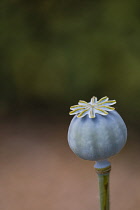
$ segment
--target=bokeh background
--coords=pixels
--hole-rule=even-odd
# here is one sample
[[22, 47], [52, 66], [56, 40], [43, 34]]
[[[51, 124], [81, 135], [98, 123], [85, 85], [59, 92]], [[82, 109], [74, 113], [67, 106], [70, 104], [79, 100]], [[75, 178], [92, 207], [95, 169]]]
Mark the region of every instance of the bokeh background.
[[139, 150], [140, 146], [139, 141], [140, 135], [139, 131], [140, 105], [140, 33], [140, 4], [135, 0], [122, 1], [100, 0], [87, 1], [77, 0], [58, 1], [54, 0], [1, 0], [0, 5], [0, 102], [0, 172], [0, 210], [40, 210], [55, 210], [64, 209], [83, 210], [98, 209], [98, 190], [97, 179], [92, 162], [79, 159], [70, 150], [67, 143], [67, 131], [71, 118], [68, 114], [70, 105], [77, 104], [79, 98], [88, 101], [94, 95], [100, 98], [107, 95], [111, 99], [117, 99], [116, 109], [126, 122], [128, 129], [128, 143], [121, 153], [111, 159], [113, 169], [111, 175], [111, 206], [113, 210], [140, 209], [140, 183]]

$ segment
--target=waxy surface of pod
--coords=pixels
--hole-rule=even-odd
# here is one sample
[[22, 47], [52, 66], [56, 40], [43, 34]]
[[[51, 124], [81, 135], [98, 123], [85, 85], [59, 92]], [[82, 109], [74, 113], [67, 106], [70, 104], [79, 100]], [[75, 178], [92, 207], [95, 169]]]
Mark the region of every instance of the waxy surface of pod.
[[96, 117], [90, 119], [88, 115], [83, 116], [85, 117], [78, 118], [76, 114], [73, 118], [70, 124], [68, 132], [68, 142], [71, 149], [76, 155], [83, 159], [95, 161], [102, 160], [106, 159], [120, 152], [120, 151], [124, 146], [126, 142], [127, 136], [127, 129], [125, 124], [123, 120], [117, 111], [113, 110], [106, 115], [96, 114]]

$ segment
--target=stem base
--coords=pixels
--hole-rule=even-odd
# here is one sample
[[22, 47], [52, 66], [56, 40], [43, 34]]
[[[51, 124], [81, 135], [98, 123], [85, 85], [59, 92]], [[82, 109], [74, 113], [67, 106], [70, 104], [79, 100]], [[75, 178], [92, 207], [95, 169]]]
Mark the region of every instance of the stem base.
[[97, 161], [95, 165], [94, 164], [94, 168], [95, 168], [98, 175], [99, 188], [100, 204], [100, 210], [109, 210], [109, 176], [111, 168], [111, 165], [109, 161], [105, 160], [101, 161]]

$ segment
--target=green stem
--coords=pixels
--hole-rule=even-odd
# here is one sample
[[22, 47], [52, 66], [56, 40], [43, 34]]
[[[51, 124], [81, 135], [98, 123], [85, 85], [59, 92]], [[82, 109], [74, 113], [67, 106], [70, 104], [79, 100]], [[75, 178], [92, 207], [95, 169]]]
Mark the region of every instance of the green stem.
[[103, 175], [98, 174], [99, 187], [100, 203], [100, 210], [109, 210], [109, 174]]
[[100, 161], [96, 162], [95, 166], [94, 166], [98, 175], [99, 188], [100, 204], [100, 210], [107, 210], [111, 209], [109, 207], [109, 175], [111, 168], [111, 167], [110, 163], [106, 160], [102, 161]]

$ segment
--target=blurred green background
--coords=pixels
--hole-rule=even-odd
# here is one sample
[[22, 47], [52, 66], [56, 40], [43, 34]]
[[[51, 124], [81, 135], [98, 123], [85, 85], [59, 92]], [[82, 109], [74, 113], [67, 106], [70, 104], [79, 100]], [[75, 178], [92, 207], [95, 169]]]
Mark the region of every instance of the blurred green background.
[[14, 113], [20, 113], [26, 110], [40, 110], [48, 114], [53, 112], [54, 115], [59, 114], [67, 114], [69, 110], [69, 106], [77, 103], [80, 98], [87, 101], [94, 95], [99, 98], [106, 95], [111, 99], [117, 99], [116, 109], [131, 123], [135, 123], [140, 116], [139, 108], [140, 104], [139, 94], [140, 90], [140, 44], [139, 40], [140, 36], [140, 4], [135, 0], [124, 1], [98, 0], [91, 1], [73, 0], [61, 1], [49, 0], [29, 0], [3, 0], [0, 4], [1, 5], [0, 26], [0, 45], [1, 49], [0, 54], [0, 110], [1, 114]]
[[68, 115], [69, 107], [77, 103], [79, 99], [89, 101], [92, 96], [102, 97], [106, 96], [117, 101], [115, 108], [121, 115], [126, 123], [128, 130], [128, 139], [127, 144], [120, 154], [111, 158], [112, 167], [111, 176], [111, 209], [117, 210], [140, 209], [139, 191], [140, 187], [140, 169], [139, 165], [140, 159], [139, 153], [140, 144], [139, 123], [140, 113], [139, 109], [140, 105], [140, 35], [140, 3], [136, 0], [89, 0], [85, 1], [81, 0], [1, 0], [0, 5], [0, 196], [0, 209], [5, 210], [72, 210], [99, 209], [97, 178], [92, 161], [84, 161], [74, 155], [67, 144], [67, 130], [72, 117]]

